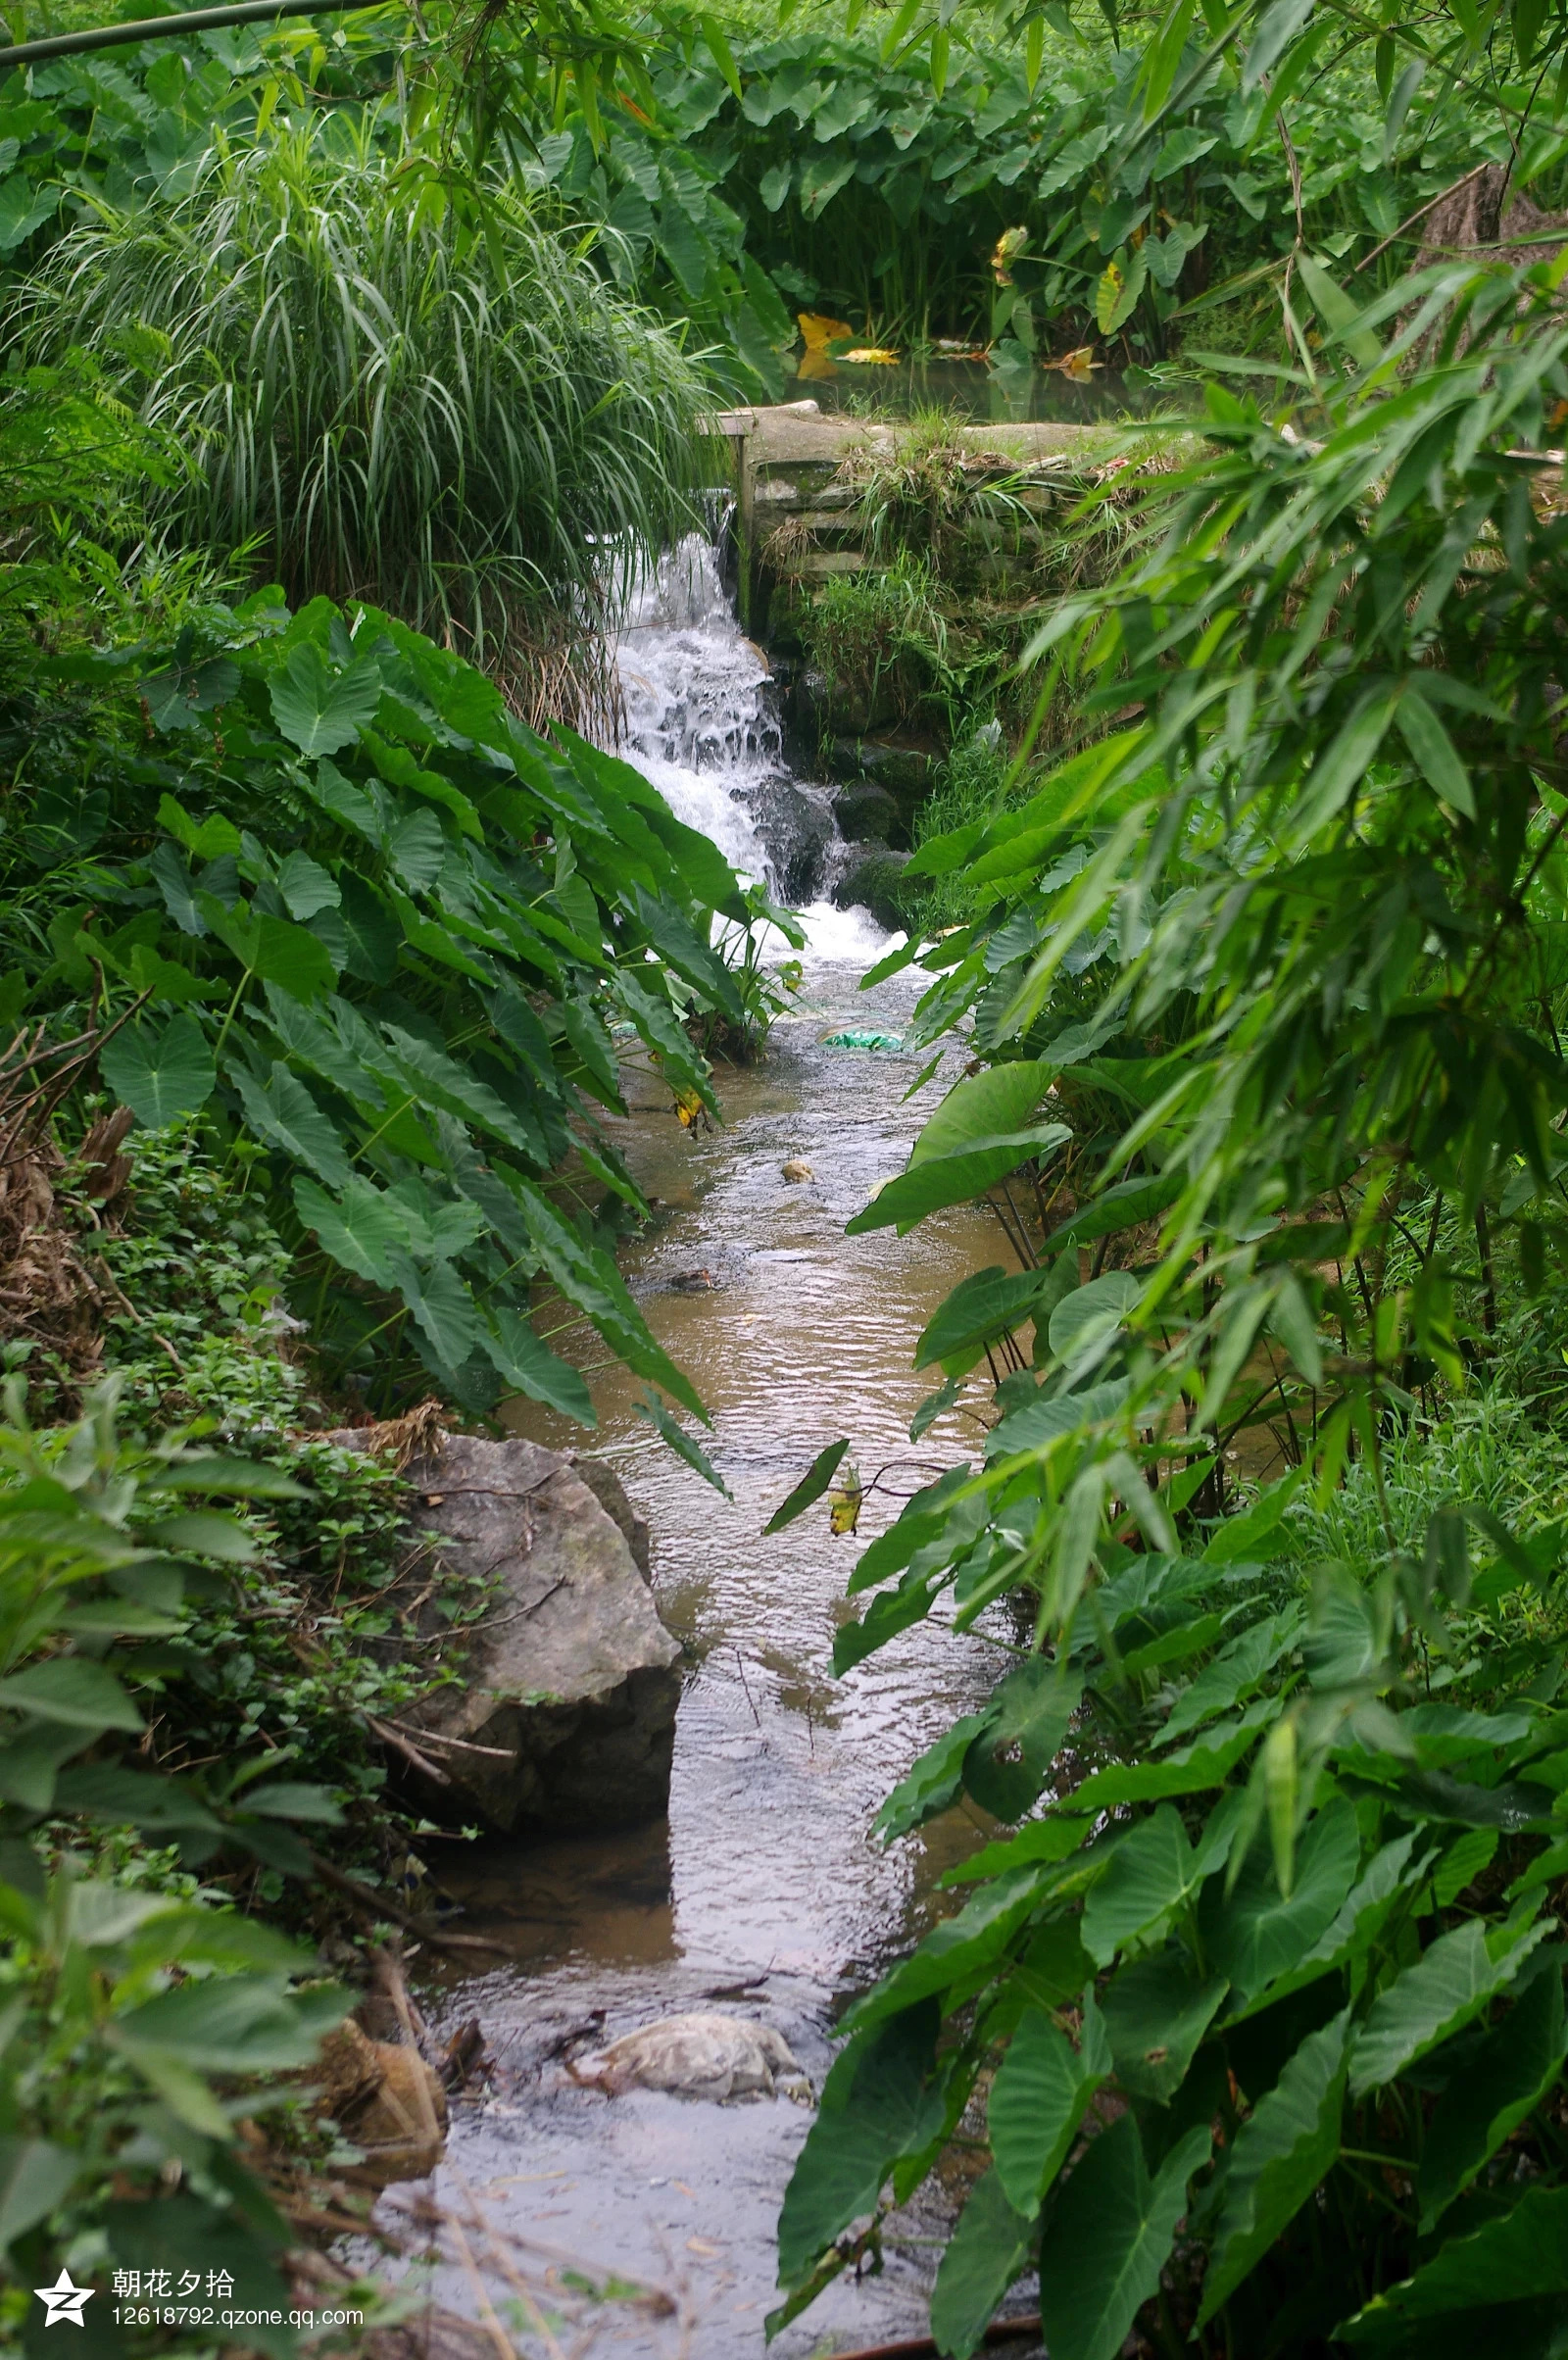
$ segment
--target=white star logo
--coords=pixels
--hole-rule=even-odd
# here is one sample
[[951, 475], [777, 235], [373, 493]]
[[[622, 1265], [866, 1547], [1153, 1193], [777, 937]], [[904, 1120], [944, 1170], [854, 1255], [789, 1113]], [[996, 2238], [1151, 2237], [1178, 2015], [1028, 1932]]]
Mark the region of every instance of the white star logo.
[[96, 2291], [90, 2287], [77, 2287], [71, 2279], [64, 2267], [53, 2287], [32, 2289], [44, 2304], [48, 2315], [44, 2324], [47, 2328], [66, 2320], [80, 2327], [84, 2326], [83, 2307]]

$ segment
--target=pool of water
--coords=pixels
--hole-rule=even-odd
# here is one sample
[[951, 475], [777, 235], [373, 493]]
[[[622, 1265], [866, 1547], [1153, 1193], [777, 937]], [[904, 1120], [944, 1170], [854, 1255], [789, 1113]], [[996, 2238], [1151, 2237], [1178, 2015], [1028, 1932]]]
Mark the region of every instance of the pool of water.
[[813, 397], [824, 411], [851, 408], [867, 402], [906, 416], [933, 406], [948, 410], [971, 422], [1065, 422], [1086, 424], [1143, 416], [1151, 406], [1151, 395], [1116, 372], [1100, 367], [1087, 383], [1074, 383], [1058, 370], [994, 370], [986, 363], [954, 359], [855, 367], [811, 354], [803, 356], [785, 398]]

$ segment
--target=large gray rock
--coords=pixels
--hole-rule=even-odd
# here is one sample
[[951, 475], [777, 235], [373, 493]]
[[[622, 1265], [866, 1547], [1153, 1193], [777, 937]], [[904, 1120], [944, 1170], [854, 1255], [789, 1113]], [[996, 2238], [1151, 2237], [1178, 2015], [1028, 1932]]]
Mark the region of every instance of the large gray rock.
[[877, 847], [864, 849], [847, 867], [831, 892], [834, 905], [842, 910], [856, 906], [865, 906], [885, 930], [896, 930], [906, 923], [900, 888], [903, 871], [910, 856]]
[[412, 1522], [456, 1571], [499, 1583], [495, 1603], [473, 1630], [462, 1685], [434, 1692], [404, 1722], [426, 1734], [422, 1748], [452, 1782], [449, 1788], [420, 1782], [426, 1803], [445, 1818], [478, 1815], [500, 1831], [615, 1828], [659, 1816], [667, 1808], [679, 1678], [679, 1646], [659, 1620], [650, 1587], [633, 1551], [647, 1538], [612, 1475], [597, 1461], [588, 1469], [526, 1441], [449, 1436], [438, 1457], [416, 1458], [406, 1471], [418, 1500]]

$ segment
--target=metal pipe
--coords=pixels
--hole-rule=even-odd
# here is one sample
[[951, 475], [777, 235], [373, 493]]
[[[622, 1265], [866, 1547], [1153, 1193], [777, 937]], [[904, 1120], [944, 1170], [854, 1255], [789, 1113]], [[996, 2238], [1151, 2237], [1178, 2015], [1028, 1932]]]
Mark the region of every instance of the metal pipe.
[[383, 4], [383, 0], [236, 0], [234, 5], [192, 10], [151, 19], [48, 36], [0, 49], [0, 68], [20, 66], [52, 58], [281, 19], [327, 13], [341, 13]]

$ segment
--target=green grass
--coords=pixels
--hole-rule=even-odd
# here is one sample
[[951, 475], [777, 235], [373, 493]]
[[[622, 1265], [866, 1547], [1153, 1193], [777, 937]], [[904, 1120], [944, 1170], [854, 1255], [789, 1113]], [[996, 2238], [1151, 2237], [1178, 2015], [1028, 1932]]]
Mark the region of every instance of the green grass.
[[377, 152], [372, 126], [316, 123], [245, 145], [216, 144], [200, 162], [191, 193], [173, 202], [122, 212], [103, 205], [61, 242], [24, 299], [28, 344], [41, 359], [83, 347], [141, 418], [190, 456], [182, 476], [153, 498], [153, 511], [184, 540], [220, 556], [248, 549], [260, 578], [280, 580], [290, 600], [368, 598], [496, 671], [527, 710], [548, 670], [630, 567], [688, 524], [703, 376], [666, 330], [604, 283], [551, 215], [509, 190], [491, 189], [481, 219], [460, 210], [428, 157]]

